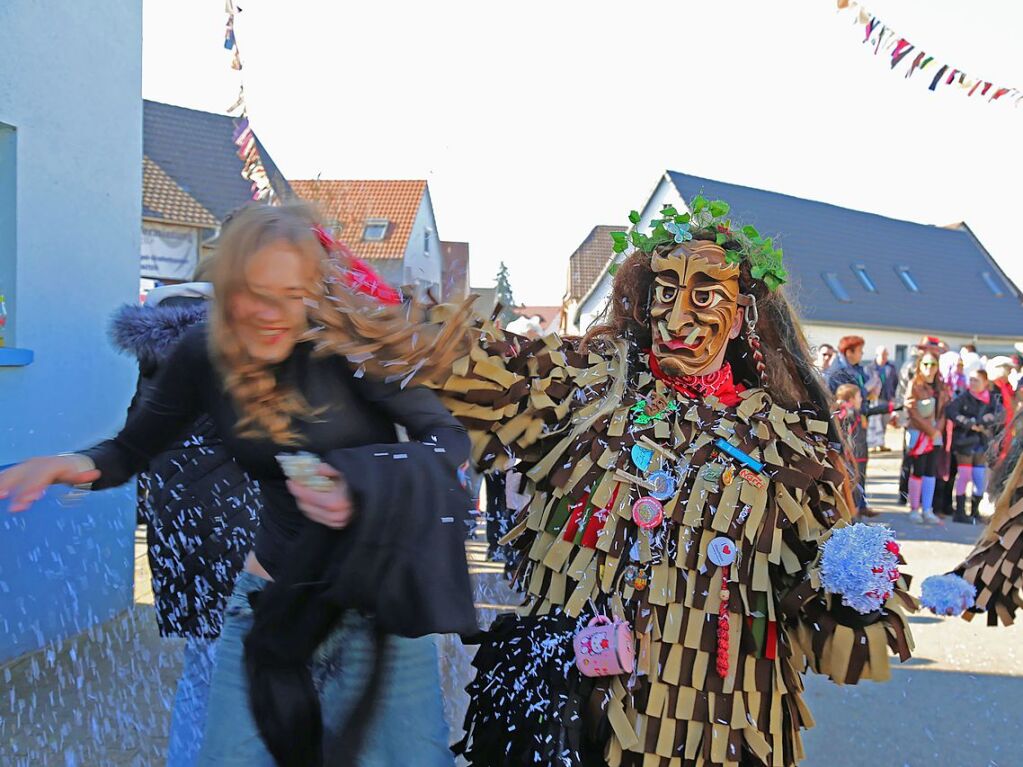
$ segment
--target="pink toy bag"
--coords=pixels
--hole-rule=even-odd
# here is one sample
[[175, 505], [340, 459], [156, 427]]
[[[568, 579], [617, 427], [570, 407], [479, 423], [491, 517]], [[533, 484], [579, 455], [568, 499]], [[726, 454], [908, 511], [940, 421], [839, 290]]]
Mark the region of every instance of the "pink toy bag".
[[630, 624], [625, 621], [612, 620], [604, 615], [596, 615], [584, 628], [580, 629], [573, 639], [576, 666], [583, 675], [590, 677], [610, 676], [622, 674], [631, 674], [635, 665], [635, 647]]

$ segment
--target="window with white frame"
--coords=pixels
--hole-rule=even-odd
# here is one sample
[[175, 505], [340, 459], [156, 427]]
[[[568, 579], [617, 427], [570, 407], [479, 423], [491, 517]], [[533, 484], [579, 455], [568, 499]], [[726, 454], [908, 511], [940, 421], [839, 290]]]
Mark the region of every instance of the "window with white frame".
[[388, 219], [374, 218], [365, 220], [362, 235], [362, 241], [381, 241], [385, 239], [388, 233], [389, 227], [389, 223]]

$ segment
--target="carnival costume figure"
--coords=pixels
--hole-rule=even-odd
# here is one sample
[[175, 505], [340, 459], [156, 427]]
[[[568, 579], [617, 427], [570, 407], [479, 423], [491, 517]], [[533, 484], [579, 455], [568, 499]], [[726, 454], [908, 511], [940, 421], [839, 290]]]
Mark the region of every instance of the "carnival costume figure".
[[[802, 675], [808, 668], [843, 685], [889, 677], [889, 650], [906, 660], [913, 646], [904, 611], [916, 607], [897, 568], [902, 559], [887, 527], [850, 525], [850, 485], [827, 393], [812, 365], [801, 329], [780, 289], [785, 278], [780, 249], [750, 226], [732, 225], [726, 204], [697, 197], [685, 213], [666, 206], [645, 236], [638, 228], [613, 234], [617, 263], [606, 321], [582, 339], [520, 339], [485, 321], [475, 331], [473, 347], [447, 380], [435, 382], [445, 403], [471, 432], [474, 462], [484, 471], [518, 463], [530, 499], [508, 536], [524, 554], [516, 579], [527, 595], [519, 613], [498, 617], [475, 656], [465, 740], [456, 747], [472, 765], [606, 765], [629, 767], [691, 767], [706, 765], [795, 765], [804, 757], [799, 731], [814, 724], [802, 696]], [[599, 669], [596, 657], [618, 654]]]
[[1018, 609], [1023, 608], [1023, 438], [1021, 430], [1023, 417], [1017, 416], [1010, 431], [1010, 448], [999, 448], [997, 455], [1006, 454], [1007, 458], [996, 467], [991, 491], [995, 498], [995, 510], [974, 548], [966, 558], [952, 573], [928, 577], [922, 583], [922, 601], [927, 608], [939, 615], [960, 615], [969, 621], [978, 613], [985, 613], [988, 626], [1013, 625]]

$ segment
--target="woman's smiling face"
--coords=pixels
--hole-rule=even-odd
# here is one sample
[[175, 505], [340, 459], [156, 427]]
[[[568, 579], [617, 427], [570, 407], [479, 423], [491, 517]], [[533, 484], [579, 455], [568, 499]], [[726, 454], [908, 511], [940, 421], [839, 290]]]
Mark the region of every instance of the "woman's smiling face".
[[306, 300], [311, 294], [311, 288], [316, 276], [314, 267], [296, 248], [284, 241], [270, 243], [255, 253], [248, 262], [245, 270], [246, 288], [229, 297], [230, 321], [235, 334], [251, 358], [269, 364], [280, 362], [288, 357], [299, 339], [308, 328]]

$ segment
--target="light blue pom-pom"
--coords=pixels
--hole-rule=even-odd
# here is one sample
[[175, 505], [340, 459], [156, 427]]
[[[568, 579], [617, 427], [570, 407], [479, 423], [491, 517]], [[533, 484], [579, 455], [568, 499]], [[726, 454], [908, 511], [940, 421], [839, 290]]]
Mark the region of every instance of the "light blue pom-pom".
[[921, 604], [935, 614], [950, 616], [958, 616], [975, 604], [976, 591], [975, 587], [959, 575], [951, 574], [928, 576], [921, 585]]
[[863, 614], [868, 614], [879, 610], [892, 592], [893, 584], [900, 576], [898, 569], [898, 549], [892, 530], [886, 526], [860, 523], [835, 530], [824, 544], [821, 562], [821, 580], [826, 592], [841, 595], [843, 604]]

